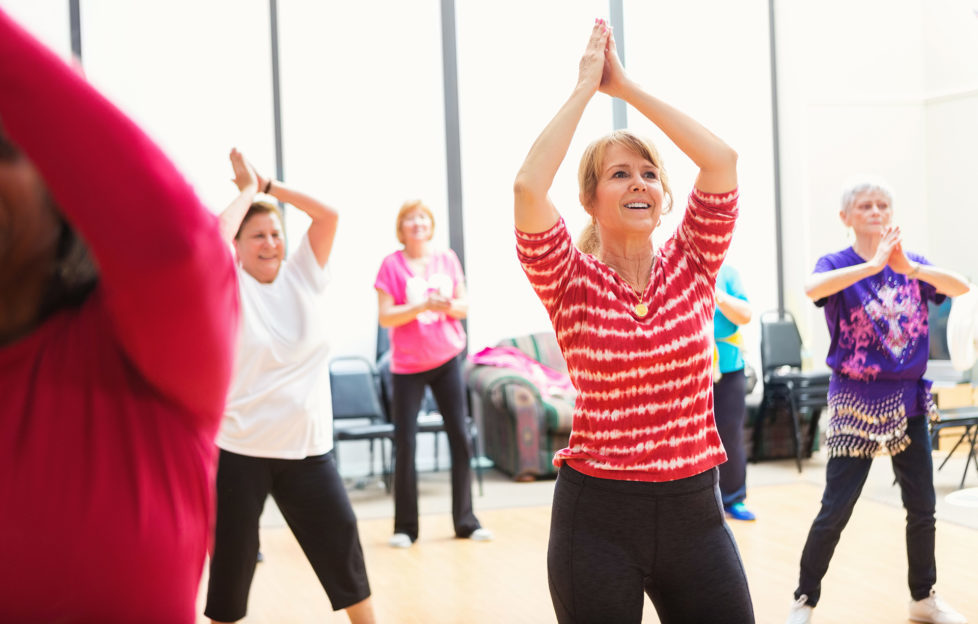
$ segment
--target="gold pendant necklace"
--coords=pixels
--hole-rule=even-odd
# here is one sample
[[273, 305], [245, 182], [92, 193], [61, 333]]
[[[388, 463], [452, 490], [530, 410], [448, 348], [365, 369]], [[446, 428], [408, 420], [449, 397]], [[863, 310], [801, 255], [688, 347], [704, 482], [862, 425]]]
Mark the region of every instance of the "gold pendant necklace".
[[[642, 318], [646, 317], [649, 312], [649, 307], [642, 299], [644, 292], [635, 287], [629, 280], [622, 276], [623, 275], [606, 263], [616, 276], [619, 282], [629, 288], [639, 301], [633, 306], [633, 311], [637, 317]], [[657, 256], [653, 256], [652, 263], [652, 268], [650, 272], [648, 284], [651, 284], [655, 265], [657, 261]]]
[[[633, 288], [640, 301], [634, 306], [634, 312], [639, 318], [643, 318], [648, 314], [649, 310], [648, 305], [641, 299], [645, 291], [639, 291]], [[650, 288], [653, 278], [654, 271], [657, 260], [657, 256], [653, 256], [652, 265], [649, 277], [649, 282], [646, 288]]]

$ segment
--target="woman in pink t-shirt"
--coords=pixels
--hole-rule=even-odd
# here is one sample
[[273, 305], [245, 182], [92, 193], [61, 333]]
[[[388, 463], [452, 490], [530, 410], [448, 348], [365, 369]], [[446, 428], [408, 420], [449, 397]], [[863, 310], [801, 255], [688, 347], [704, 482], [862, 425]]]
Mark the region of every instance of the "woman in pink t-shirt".
[[378, 295], [379, 323], [390, 331], [392, 386], [392, 417], [395, 424], [397, 454], [394, 485], [395, 505], [394, 534], [388, 543], [393, 547], [409, 548], [418, 537], [418, 498], [415, 459], [417, 420], [426, 387], [430, 387], [444, 420], [451, 453], [453, 522], [456, 537], [485, 541], [491, 539], [491, 533], [481, 527], [472, 510], [471, 485], [471, 452], [466, 431], [465, 397], [459, 357], [465, 347], [466, 337], [460, 321], [468, 313], [464, 277], [458, 258], [451, 250], [435, 250], [431, 244], [434, 222], [430, 209], [420, 200], [404, 203], [397, 216], [397, 238], [405, 246], [384, 259], [375, 282]]

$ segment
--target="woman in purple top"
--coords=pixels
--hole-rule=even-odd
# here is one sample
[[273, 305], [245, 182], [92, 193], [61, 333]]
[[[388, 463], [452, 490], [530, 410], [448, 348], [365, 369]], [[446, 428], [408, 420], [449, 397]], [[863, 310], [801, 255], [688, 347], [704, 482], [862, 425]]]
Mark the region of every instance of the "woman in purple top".
[[806, 285], [806, 294], [824, 311], [831, 339], [827, 362], [833, 372], [828, 395], [830, 418], [825, 440], [829, 455], [821, 510], [812, 525], [802, 556], [800, 578], [788, 624], [810, 622], [832, 554], [860, 493], [875, 455], [890, 455], [907, 513], [906, 538], [909, 564], [910, 616], [914, 622], [961, 623], [967, 621], [934, 594], [933, 587], [936, 580], [935, 545], [935, 493], [927, 415], [934, 410], [929, 381], [923, 379], [929, 350], [927, 301], [942, 302], [946, 296], [956, 296], [968, 291], [967, 281], [954, 273], [933, 266], [922, 256], [904, 251], [899, 227], [892, 225], [892, 194], [882, 182], [862, 181], [844, 191], [840, 217], [856, 238], [850, 248], [821, 257]]

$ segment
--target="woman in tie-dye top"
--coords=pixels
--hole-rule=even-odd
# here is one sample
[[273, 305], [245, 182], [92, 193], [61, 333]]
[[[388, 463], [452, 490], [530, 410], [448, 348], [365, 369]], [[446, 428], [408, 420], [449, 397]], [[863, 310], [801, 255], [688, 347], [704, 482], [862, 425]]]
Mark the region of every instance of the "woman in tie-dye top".
[[903, 250], [900, 228], [892, 225], [892, 194], [883, 183], [862, 180], [845, 191], [839, 217], [854, 232], [855, 243], [847, 249], [821, 257], [805, 288], [808, 295], [824, 311], [831, 339], [827, 362], [833, 372], [828, 397], [830, 417], [825, 439], [829, 457], [821, 511], [813, 523], [802, 555], [800, 580], [789, 622], [808, 622], [820, 595], [820, 585], [840, 536], [856, 502], [875, 456], [890, 454], [906, 508], [911, 620], [927, 622], [962, 622], [966, 621], [933, 594], [936, 572], [934, 550], [936, 502], [927, 415], [934, 410], [929, 381], [923, 379], [929, 350], [927, 301], [939, 302], [967, 291], [967, 281], [951, 272], [936, 268], [919, 255]]
[[[736, 152], [694, 120], [647, 93], [624, 74], [610, 29], [598, 20], [581, 63], [577, 88], [530, 149], [514, 185], [518, 253], [528, 278], [549, 313], [578, 395], [569, 445], [553, 458], [560, 471], [555, 488], [548, 557], [548, 577], [558, 622], [640, 622], [645, 590], [663, 622], [754, 622], [744, 570], [718, 498], [716, 466], [726, 458], [714, 422], [712, 404], [712, 324], [715, 281], [732, 234], [737, 211]], [[579, 171], [580, 200], [593, 219], [577, 250], [548, 193], [587, 103], [598, 90], [628, 102], [655, 124], [700, 168], [680, 228], [657, 253], [650, 238], [672, 199], [656, 148], [628, 131], [617, 131], [592, 143], [585, 151]]]

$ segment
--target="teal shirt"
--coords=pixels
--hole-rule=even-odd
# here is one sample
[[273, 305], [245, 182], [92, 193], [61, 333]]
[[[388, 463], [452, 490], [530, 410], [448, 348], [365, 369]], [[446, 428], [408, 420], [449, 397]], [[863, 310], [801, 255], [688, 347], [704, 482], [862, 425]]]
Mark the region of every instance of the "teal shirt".
[[[743, 369], [745, 365], [741, 349], [736, 346], [721, 341], [721, 339], [731, 336], [738, 330], [738, 326], [724, 316], [717, 306], [714, 318], [714, 338], [716, 342], [719, 359], [718, 365], [721, 373], [727, 373]], [[716, 289], [744, 301], [748, 301], [739, 273], [731, 266], [723, 264], [717, 276]]]

